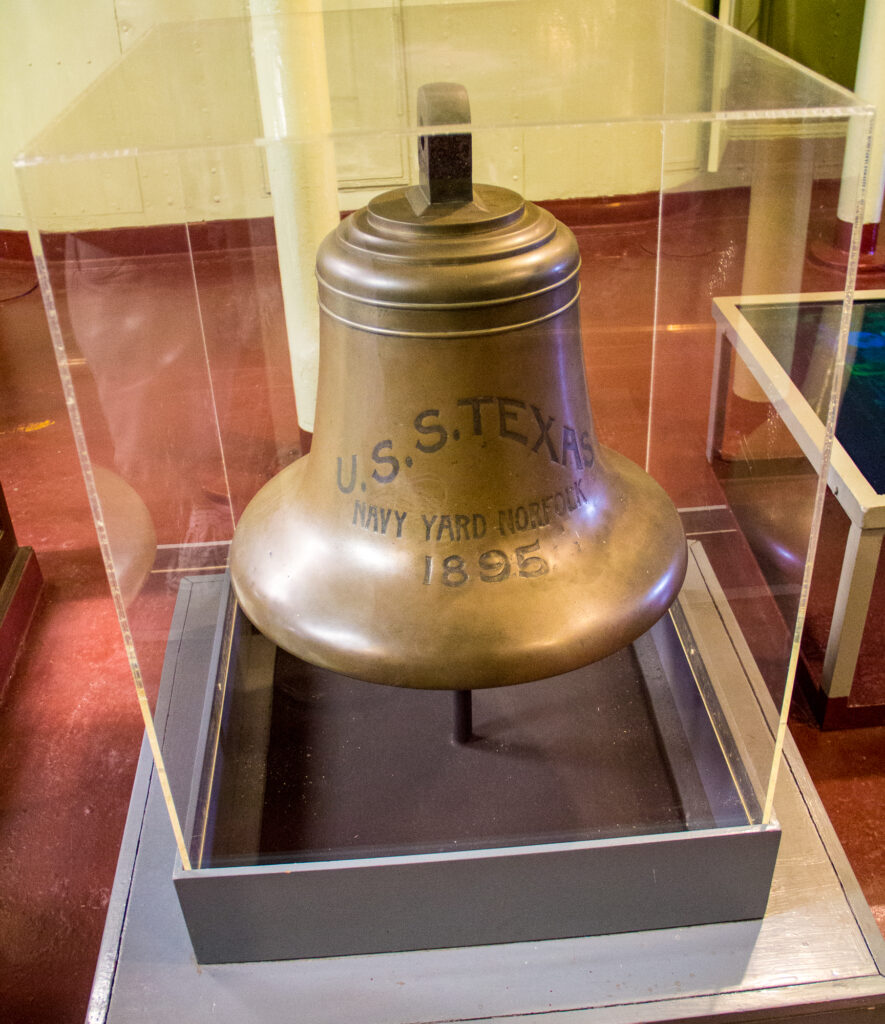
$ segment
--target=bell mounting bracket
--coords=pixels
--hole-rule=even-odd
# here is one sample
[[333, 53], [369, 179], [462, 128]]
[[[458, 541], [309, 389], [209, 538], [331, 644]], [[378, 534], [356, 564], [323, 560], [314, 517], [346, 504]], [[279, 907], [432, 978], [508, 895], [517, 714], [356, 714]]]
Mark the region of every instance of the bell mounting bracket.
[[[425, 201], [432, 205], [440, 203], [470, 203], [473, 199], [472, 162], [472, 137], [470, 133], [456, 132], [449, 134], [420, 135], [418, 149], [419, 171], [419, 188]], [[419, 126], [465, 125], [470, 123], [470, 106], [466, 88], [458, 83], [436, 82], [419, 86], [417, 97], [417, 113]]]

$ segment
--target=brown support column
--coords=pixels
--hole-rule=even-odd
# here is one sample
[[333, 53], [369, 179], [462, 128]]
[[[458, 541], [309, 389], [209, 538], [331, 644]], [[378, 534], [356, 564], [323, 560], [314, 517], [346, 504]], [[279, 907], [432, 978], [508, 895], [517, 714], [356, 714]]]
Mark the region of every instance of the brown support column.
[[19, 547], [16, 538], [3, 491], [0, 485], [0, 692], [11, 675], [37, 605], [43, 582], [35, 554], [30, 547]]

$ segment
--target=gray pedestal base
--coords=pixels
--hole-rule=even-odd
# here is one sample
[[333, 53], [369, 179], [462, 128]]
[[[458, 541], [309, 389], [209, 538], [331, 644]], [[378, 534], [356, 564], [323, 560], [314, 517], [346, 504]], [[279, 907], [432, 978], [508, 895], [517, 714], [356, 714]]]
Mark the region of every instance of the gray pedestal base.
[[[704, 666], [690, 662], [691, 639], [681, 606], [633, 644], [603, 661], [552, 679], [475, 693], [477, 736], [470, 745], [451, 742], [451, 694], [372, 685], [316, 668], [282, 653], [254, 658], [254, 646], [267, 646], [213, 580], [195, 579], [182, 589], [167, 660], [166, 685], [175, 724], [200, 681], [206, 684], [202, 727], [195, 743], [187, 834], [191, 839], [191, 868], [175, 872], [175, 884], [199, 963], [211, 963], [344, 955], [561, 938], [760, 918], [767, 903], [780, 834], [777, 825], [763, 826], [757, 798]], [[196, 641], [215, 606], [218, 625], [215, 641], [200, 660]], [[183, 746], [167, 732], [167, 746]], [[252, 836], [243, 822], [255, 817]]]
[[[787, 741], [787, 762], [777, 788], [776, 805], [783, 832], [766, 915], [760, 920], [572, 938], [293, 961], [197, 965], [171, 876], [176, 854], [164, 807], [147, 755], [143, 756], [135, 787], [90, 1012], [90, 1023], [130, 1024], [187, 1021], [191, 1024], [271, 1024], [296, 1019], [318, 1024], [416, 1024], [444, 1020], [535, 1022], [553, 1013], [558, 1024], [584, 1024], [714, 1019], [770, 1020], [833, 1010], [839, 1023], [871, 1020], [869, 1007], [885, 1011], [885, 949], [794, 749]], [[771, 757], [773, 712], [761, 682], [746, 664], [732, 667], [743, 674], [729, 689], [729, 708], [752, 766], [764, 770]], [[699, 621], [722, 616], [701, 604], [693, 612]]]

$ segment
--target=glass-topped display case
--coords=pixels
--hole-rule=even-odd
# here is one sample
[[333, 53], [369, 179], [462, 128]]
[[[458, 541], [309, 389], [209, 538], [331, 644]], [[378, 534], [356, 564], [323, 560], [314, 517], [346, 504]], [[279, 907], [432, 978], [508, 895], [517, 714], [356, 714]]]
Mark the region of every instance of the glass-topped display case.
[[[49, 322], [101, 547], [179, 852], [176, 881], [199, 959], [254, 959], [585, 934], [762, 915], [777, 847], [775, 784], [826, 483], [851, 307], [858, 238], [842, 264], [814, 262], [809, 250], [861, 209], [872, 112], [856, 98], [678, 0], [619, 6], [581, 0], [426, 3], [325, 3], [306, 13], [158, 25], [32, 142], [16, 164]], [[595, 441], [560, 452], [563, 488], [503, 495], [483, 521], [498, 533], [471, 572], [489, 592], [557, 576], [568, 556], [544, 562], [552, 521], [584, 516], [596, 442], [638, 465], [672, 500], [688, 544], [685, 584], [654, 627], [602, 660], [539, 680], [475, 691], [467, 730], [448, 693], [350, 679], [278, 648], [239, 611], [228, 579], [230, 544], [246, 506], [265, 484], [321, 445], [322, 418], [315, 422], [320, 331], [314, 267], [318, 246], [344, 215], [419, 179], [419, 138], [458, 135], [472, 138], [473, 180], [515, 192], [567, 225], [579, 254], [580, 366], [555, 363], [560, 377], [585, 377]], [[817, 461], [796, 448], [777, 400], [718, 339], [715, 299], [832, 292], [806, 360], [783, 365], [800, 389], [812, 377], [825, 440]], [[548, 452], [568, 410], [541, 410], [537, 369], [526, 363], [517, 395], [507, 391], [487, 455], [504, 439]], [[470, 124], [420, 124], [418, 87], [440, 81], [464, 84], [470, 97]], [[395, 521], [373, 483], [354, 502], [339, 457], [341, 539]], [[462, 545], [478, 527], [460, 507], [423, 557], [467, 576]], [[789, 518], [791, 544], [774, 569], [760, 554], [759, 531]], [[734, 710], [747, 700], [763, 706], [771, 735], [745, 736]], [[421, 397], [439, 372], [417, 353], [409, 372]], [[444, 432], [435, 406], [416, 447], [425, 454]], [[364, 417], [383, 407], [385, 388], [366, 376]], [[405, 607], [385, 599], [367, 617], [395, 623]], [[368, 303], [381, 304], [387, 285], [369, 275], [360, 284]], [[382, 478], [399, 453], [390, 439], [374, 450]], [[492, 385], [475, 380], [474, 434]], [[638, 536], [619, 543], [625, 560], [649, 543]], [[708, 445], [711, 393], [716, 399], [717, 443]]]
[[[805, 696], [823, 727], [878, 724], [883, 717], [882, 698], [875, 674], [878, 609], [882, 591], [877, 579], [885, 515], [885, 469], [882, 444], [883, 358], [883, 296], [881, 291], [862, 289], [855, 292], [836, 426], [829, 459], [828, 490], [821, 534], [822, 553], [810, 592], [799, 679]], [[819, 364], [820, 337], [831, 334], [833, 321], [842, 315], [842, 293], [811, 293], [716, 299], [714, 306], [722, 344], [734, 345], [740, 359], [780, 408], [781, 419], [793, 442], [793, 460], [807, 459], [814, 466], [822, 465], [823, 448], [831, 441], [825, 428], [830, 398], [829, 367]], [[792, 524], [785, 519], [756, 533], [759, 508], [750, 507], [742, 528], [754, 544], [755, 555], [774, 582], [784, 563], [781, 552], [791, 550]], [[714, 389], [708, 445], [710, 452], [720, 450], [727, 385], [728, 358], [722, 358], [718, 387]], [[782, 455], [790, 458], [789, 441], [781, 435]], [[730, 484], [735, 494], [743, 485], [739, 479]]]

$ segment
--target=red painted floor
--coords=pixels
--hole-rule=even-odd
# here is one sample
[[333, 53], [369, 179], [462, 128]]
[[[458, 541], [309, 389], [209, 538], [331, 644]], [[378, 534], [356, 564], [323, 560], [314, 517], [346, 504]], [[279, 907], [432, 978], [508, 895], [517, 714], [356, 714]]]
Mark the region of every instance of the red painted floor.
[[[101, 559], [39, 293], [26, 262], [0, 262], [0, 475], [20, 542], [35, 547], [47, 586], [17, 667], [0, 700], [0, 1015], [15, 1024], [80, 1022], [85, 1012], [142, 732], [132, 680]], [[204, 324], [208, 349], [225, 354], [227, 371], [213, 383], [230, 462], [223, 467], [234, 495], [234, 515], [257, 484], [292, 457], [297, 448], [297, 424], [285, 395], [285, 373], [264, 380], [258, 350], [279, 352], [279, 305], [272, 250], [245, 261], [198, 259], [198, 272], [218, 314]], [[658, 385], [685, 397], [677, 404], [658, 396], [652, 468], [681, 506], [721, 503], [723, 483], [702, 460], [707, 398], [694, 396], [692, 381], [707, 381], [712, 350], [707, 312], [711, 295], [735, 292], [742, 256], [730, 245], [729, 222], [742, 223], [741, 210], [711, 210], [714, 235], [666, 234], [670, 320], [676, 326], [661, 343]], [[602, 440], [638, 459], [644, 453], [650, 380], [636, 371], [651, 343], [651, 311], [623, 281], [653, 274], [657, 238], [652, 222], [576, 224], [587, 268], [582, 303], [593, 407]], [[147, 417], [155, 426], [153, 479], [164, 479], [155, 462], [176, 461], [175, 445], [192, 429], [193, 402], [174, 401], [175, 378], [141, 399], [125, 389], [138, 375], [144, 295], [175, 310], [175, 290], [185, 285], [187, 268], [168, 259], [138, 264], [137, 300], [103, 310], [101, 291], [86, 287], [62, 314], [94, 323], [94, 345], [123, 344], [90, 401], [104, 414], [89, 423], [91, 449], [136, 475], [147, 467], [143, 450], [106, 448], [132, 417]], [[885, 728], [820, 733], [799, 711], [792, 729], [862, 886], [885, 932]], [[193, 464], [193, 490], [172, 483], [148, 497], [159, 543], [193, 526], [204, 540], [226, 536], [231, 522], [211, 451], [205, 451]], [[157, 676], [170, 607], [170, 589], [157, 586], [133, 614], [147, 619], [152, 630], [146, 655], [149, 689]], [[172, 316], [153, 343], [167, 348], [171, 362], [179, 357], [171, 340], [197, 328]], [[835, 287], [823, 270], [811, 268], [808, 288]], [[751, 629], [756, 602], [748, 599], [741, 613]], [[772, 644], [774, 659], [784, 638], [765, 636], [759, 642]], [[758, 570], [748, 561], [748, 591]], [[712, 556], [735, 561], [734, 549]]]

